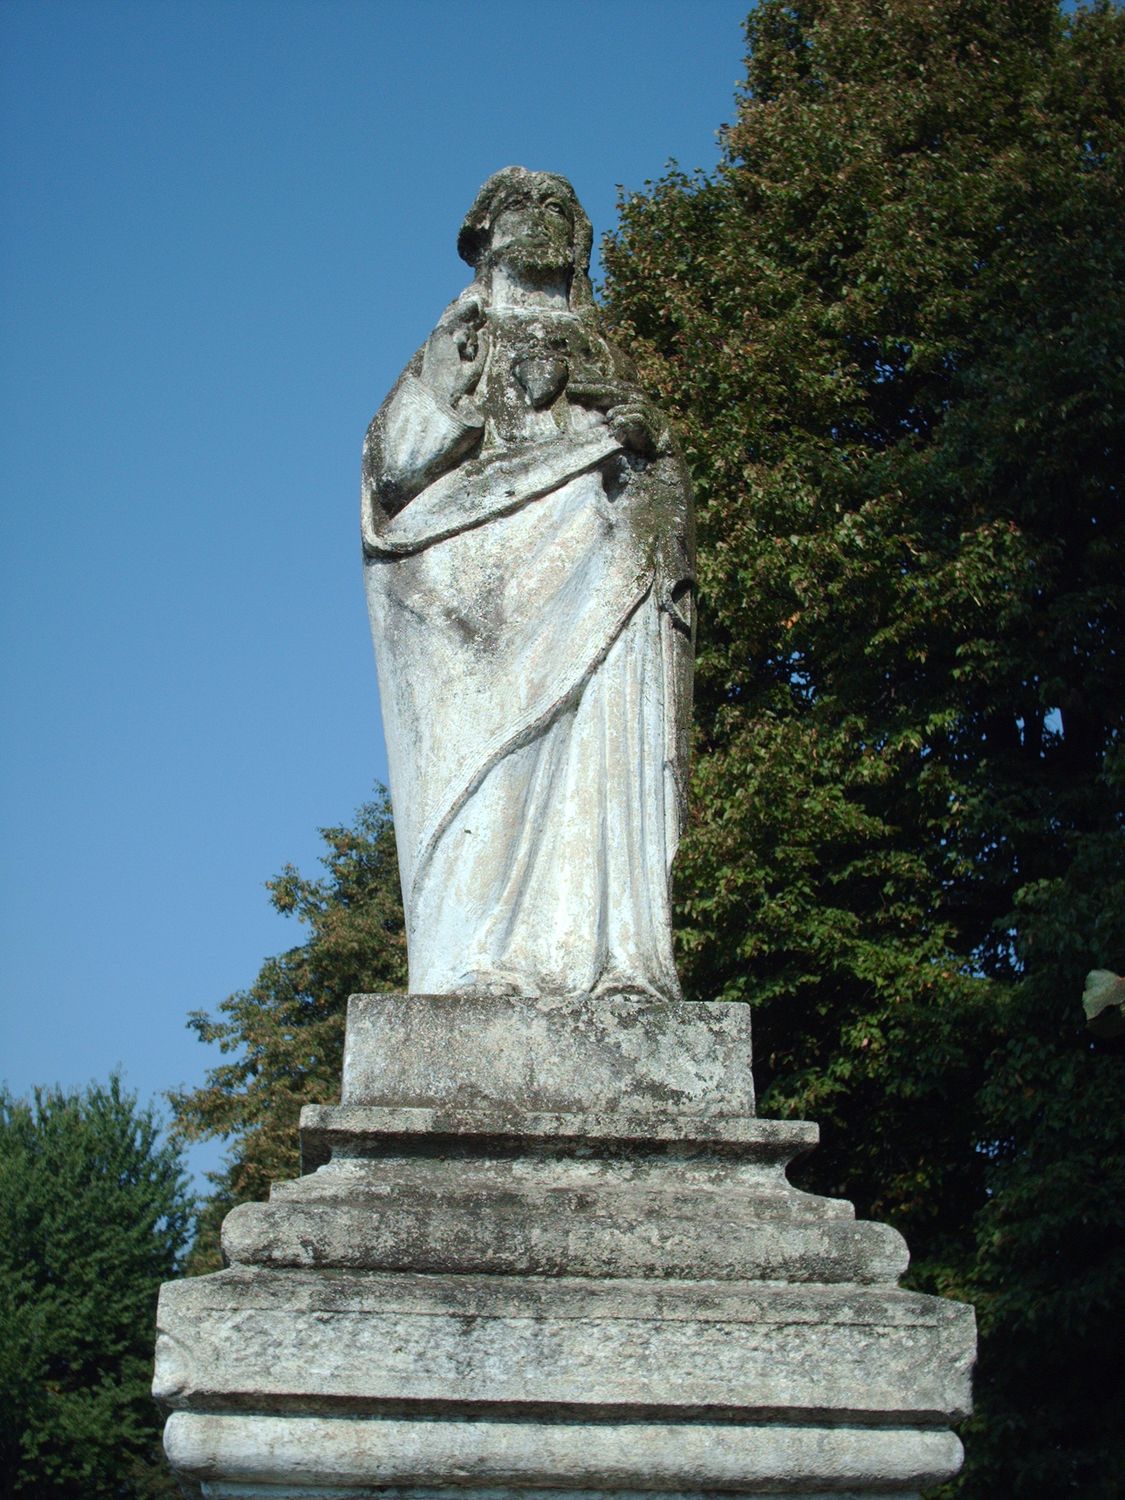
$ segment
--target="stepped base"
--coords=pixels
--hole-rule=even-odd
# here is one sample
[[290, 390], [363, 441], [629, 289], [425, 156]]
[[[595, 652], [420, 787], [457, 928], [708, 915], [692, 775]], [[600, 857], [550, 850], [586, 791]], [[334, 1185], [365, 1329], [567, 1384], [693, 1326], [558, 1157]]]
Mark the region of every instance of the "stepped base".
[[[815, 1125], [756, 1120], [748, 1087], [748, 1014], [743, 1007], [527, 1001], [528, 1048], [520, 1063], [520, 1002], [479, 997], [357, 997], [351, 1007], [343, 1105], [302, 1114], [303, 1178], [275, 1186], [269, 1203], [240, 1206], [223, 1225], [230, 1270], [163, 1288], [155, 1392], [173, 1411], [165, 1435], [169, 1458], [192, 1494], [211, 1497], [435, 1497], [465, 1490], [480, 1500], [570, 1496], [700, 1497], [706, 1494], [908, 1500], [957, 1472], [961, 1448], [949, 1425], [967, 1413], [975, 1340], [971, 1308], [897, 1289], [907, 1258], [903, 1240], [887, 1226], [857, 1222], [849, 1204], [801, 1193], [786, 1180], [786, 1163], [816, 1143]], [[490, 1071], [473, 1037], [503, 1038], [504, 1060]]]

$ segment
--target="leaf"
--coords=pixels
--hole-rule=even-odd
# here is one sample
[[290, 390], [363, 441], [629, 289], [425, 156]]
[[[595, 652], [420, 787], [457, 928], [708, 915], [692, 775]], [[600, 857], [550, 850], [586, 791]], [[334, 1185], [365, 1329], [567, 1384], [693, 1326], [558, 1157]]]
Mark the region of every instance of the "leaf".
[[1125, 977], [1119, 976], [1107, 970], [1091, 970], [1087, 975], [1082, 1000], [1089, 1028], [1097, 1035], [1109, 1039], [1125, 1033]]

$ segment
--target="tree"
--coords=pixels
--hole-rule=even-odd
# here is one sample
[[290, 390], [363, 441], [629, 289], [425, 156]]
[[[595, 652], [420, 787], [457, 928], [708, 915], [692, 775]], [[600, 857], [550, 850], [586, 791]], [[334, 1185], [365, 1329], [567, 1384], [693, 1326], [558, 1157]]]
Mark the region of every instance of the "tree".
[[714, 176], [672, 173], [621, 203], [620, 228], [605, 246], [608, 318], [660, 398], [678, 414], [698, 492], [701, 590], [694, 826], [680, 856], [678, 903], [683, 974], [694, 997], [749, 1000], [756, 1008], [756, 1072], [764, 1111], [820, 1119], [828, 1141], [808, 1164], [809, 1183], [902, 1226], [915, 1252], [915, 1284], [973, 1297], [982, 1320], [981, 1382], [961, 1495], [1110, 1495], [1125, 1454], [1109, 1409], [1107, 1310], [1122, 1284], [1121, 1058], [1084, 1029], [1079, 999], [1086, 969], [1120, 969], [1125, 948], [1123, 748], [1123, 509], [1125, 16], [1107, 4], [1064, 20], [1051, 0], [765, 0], [748, 18], [747, 79]]
[[191, 1014], [190, 1025], [202, 1041], [214, 1043], [232, 1059], [212, 1069], [203, 1088], [172, 1097], [177, 1132], [187, 1139], [221, 1136], [232, 1142], [226, 1170], [211, 1177], [216, 1191], [204, 1208], [189, 1269], [199, 1272], [219, 1266], [218, 1232], [223, 1217], [236, 1203], [265, 1197], [272, 1182], [299, 1174], [298, 1119], [303, 1104], [333, 1102], [339, 1098], [346, 1007], [349, 994], [402, 989], [406, 980], [405, 937], [393, 831], [387, 800], [382, 796], [358, 810], [353, 826], [322, 829], [328, 879], [305, 880], [291, 865], [267, 884], [275, 909], [309, 926], [307, 941], [264, 963], [254, 985], [223, 1000], [218, 1020], [201, 1011]]
[[192, 1206], [179, 1152], [160, 1138], [157, 1122], [113, 1077], [105, 1088], [94, 1084], [83, 1093], [37, 1090], [31, 1102], [0, 1092], [0, 1477], [2, 1494], [48, 1500], [84, 1500], [96, 1496], [157, 1497], [177, 1494], [160, 1454], [160, 1418], [150, 1393], [157, 1287], [177, 1272], [190, 1230]]

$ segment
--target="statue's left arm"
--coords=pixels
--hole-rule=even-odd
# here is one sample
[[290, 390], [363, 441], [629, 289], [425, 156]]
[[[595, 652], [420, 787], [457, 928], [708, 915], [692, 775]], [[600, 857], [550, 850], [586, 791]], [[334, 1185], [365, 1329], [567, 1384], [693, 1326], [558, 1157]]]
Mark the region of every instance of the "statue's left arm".
[[652, 560], [659, 601], [690, 638], [693, 634], [692, 598], [695, 582], [694, 519], [690, 478], [680, 449], [667, 418], [640, 388], [631, 360], [618, 348], [608, 343], [612, 376], [585, 384], [572, 383], [572, 398], [603, 410], [608, 428], [622, 443], [626, 455], [622, 477], [629, 491], [629, 508], [635, 533]]
[[666, 722], [666, 756], [677, 785], [681, 826], [685, 815], [691, 720], [695, 635], [695, 556], [694, 513], [690, 475], [670, 424], [639, 386], [631, 359], [610, 344], [613, 377], [600, 392], [592, 388], [587, 393], [590, 403], [604, 410], [608, 426], [624, 445], [622, 503], [626, 504], [639, 550], [650, 559], [655, 597], [665, 622]]

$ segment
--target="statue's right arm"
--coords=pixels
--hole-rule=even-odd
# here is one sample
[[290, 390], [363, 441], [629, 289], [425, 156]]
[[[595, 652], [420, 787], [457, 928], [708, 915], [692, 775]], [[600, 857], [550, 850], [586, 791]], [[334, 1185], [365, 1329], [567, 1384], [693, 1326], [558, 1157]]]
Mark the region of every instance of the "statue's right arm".
[[471, 400], [486, 358], [487, 341], [481, 330], [484, 319], [479, 299], [470, 289], [448, 308], [424, 347], [415, 355], [382, 405], [368, 430], [363, 456], [363, 523], [365, 539], [381, 520], [395, 515], [430, 483], [453, 468], [479, 446], [485, 421]]
[[379, 513], [392, 516], [438, 476], [450, 470], [479, 444], [484, 420], [468, 402], [457, 411], [421, 378], [421, 353], [405, 370], [369, 427], [364, 446], [363, 473], [365, 503], [375, 508], [371, 519], [377, 523]]

